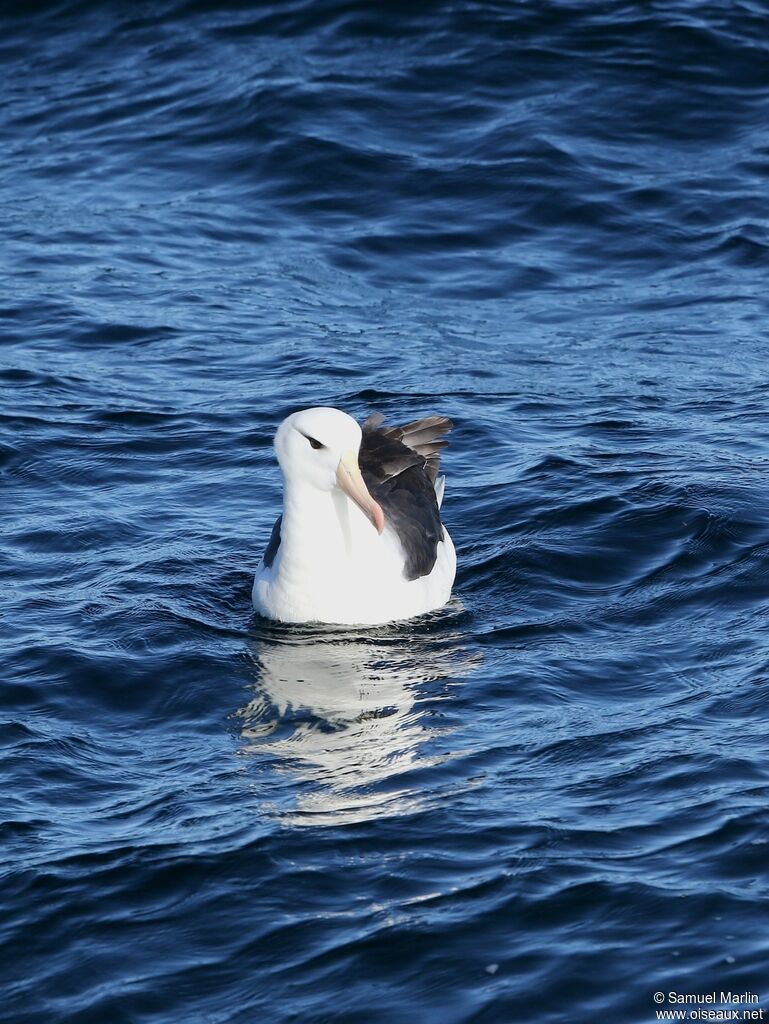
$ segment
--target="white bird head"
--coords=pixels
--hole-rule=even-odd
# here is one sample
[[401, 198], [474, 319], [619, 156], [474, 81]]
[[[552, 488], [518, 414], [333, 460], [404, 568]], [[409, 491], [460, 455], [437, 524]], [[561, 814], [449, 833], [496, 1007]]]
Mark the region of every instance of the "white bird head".
[[336, 408], [316, 407], [294, 413], [282, 422], [275, 436], [274, 449], [287, 486], [299, 482], [321, 491], [330, 492], [339, 487], [365, 513], [380, 534], [384, 527], [384, 516], [381, 508], [369, 492], [363, 480], [358, 463], [358, 456], [362, 435], [361, 428], [353, 418]]

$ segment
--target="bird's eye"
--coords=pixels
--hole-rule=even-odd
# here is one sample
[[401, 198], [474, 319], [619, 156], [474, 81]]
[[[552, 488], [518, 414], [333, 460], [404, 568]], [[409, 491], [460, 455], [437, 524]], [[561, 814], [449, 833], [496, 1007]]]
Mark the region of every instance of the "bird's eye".
[[320, 442], [313, 437], [307, 436], [307, 439], [313, 449], [318, 450], [326, 447]]

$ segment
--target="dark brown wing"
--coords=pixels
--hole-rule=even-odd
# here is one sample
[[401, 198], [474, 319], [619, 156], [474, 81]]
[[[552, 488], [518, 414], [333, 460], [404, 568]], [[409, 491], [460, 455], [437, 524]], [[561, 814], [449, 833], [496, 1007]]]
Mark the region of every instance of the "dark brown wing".
[[273, 527], [268, 544], [263, 556], [264, 567], [271, 568], [280, 546], [281, 538], [282, 513], [278, 517]]
[[443, 539], [443, 530], [434, 486], [439, 467], [440, 452], [449, 442], [440, 439], [454, 425], [446, 417], [432, 416], [398, 427], [383, 427], [383, 416], [376, 414], [363, 423], [363, 436], [359, 456], [360, 469], [367, 487], [384, 512], [386, 521], [395, 531], [401, 542], [405, 554], [404, 576], [411, 581], [431, 573], [437, 557], [438, 545]]
[[444, 416], [429, 416], [398, 427], [385, 427], [381, 425], [384, 421], [383, 414], [373, 414], [363, 424], [364, 442], [366, 433], [379, 434], [390, 440], [400, 441], [404, 446], [423, 458], [425, 470], [434, 484], [439, 468], [440, 453], [449, 443], [443, 436], [453, 428], [453, 422]]

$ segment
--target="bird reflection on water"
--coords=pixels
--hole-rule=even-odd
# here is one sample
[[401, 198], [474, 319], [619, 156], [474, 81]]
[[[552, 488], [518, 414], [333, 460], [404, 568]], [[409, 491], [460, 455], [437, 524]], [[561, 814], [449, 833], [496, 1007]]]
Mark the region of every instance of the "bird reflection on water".
[[457, 606], [422, 619], [418, 625], [402, 623], [363, 632], [319, 626], [286, 628], [258, 620], [259, 635], [249, 646], [255, 672], [254, 697], [237, 712], [244, 753], [267, 760], [275, 771], [296, 774], [295, 804], [268, 808], [290, 824], [341, 824], [410, 813], [424, 805], [427, 795], [415, 773], [452, 759], [450, 743], [435, 743], [451, 734], [453, 727], [440, 720], [436, 707], [482, 662], [481, 652], [468, 649], [460, 629], [445, 625], [458, 620], [462, 611]]

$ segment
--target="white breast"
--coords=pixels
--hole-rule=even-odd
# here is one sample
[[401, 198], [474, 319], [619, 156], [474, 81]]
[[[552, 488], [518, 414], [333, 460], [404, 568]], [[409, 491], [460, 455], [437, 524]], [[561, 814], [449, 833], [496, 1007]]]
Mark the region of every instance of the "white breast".
[[456, 569], [456, 557], [453, 544], [447, 532], [438, 547], [436, 563], [429, 575], [410, 581], [403, 577], [404, 554], [398, 536], [387, 527], [380, 536], [364, 515], [344, 494], [299, 491], [286, 496], [281, 533], [281, 544], [271, 567], [260, 565], [254, 582], [253, 601], [256, 610], [267, 617], [285, 622], [313, 621], [342, 624], [377, 624], [418, 615], [442, 606], [449, 600]]

